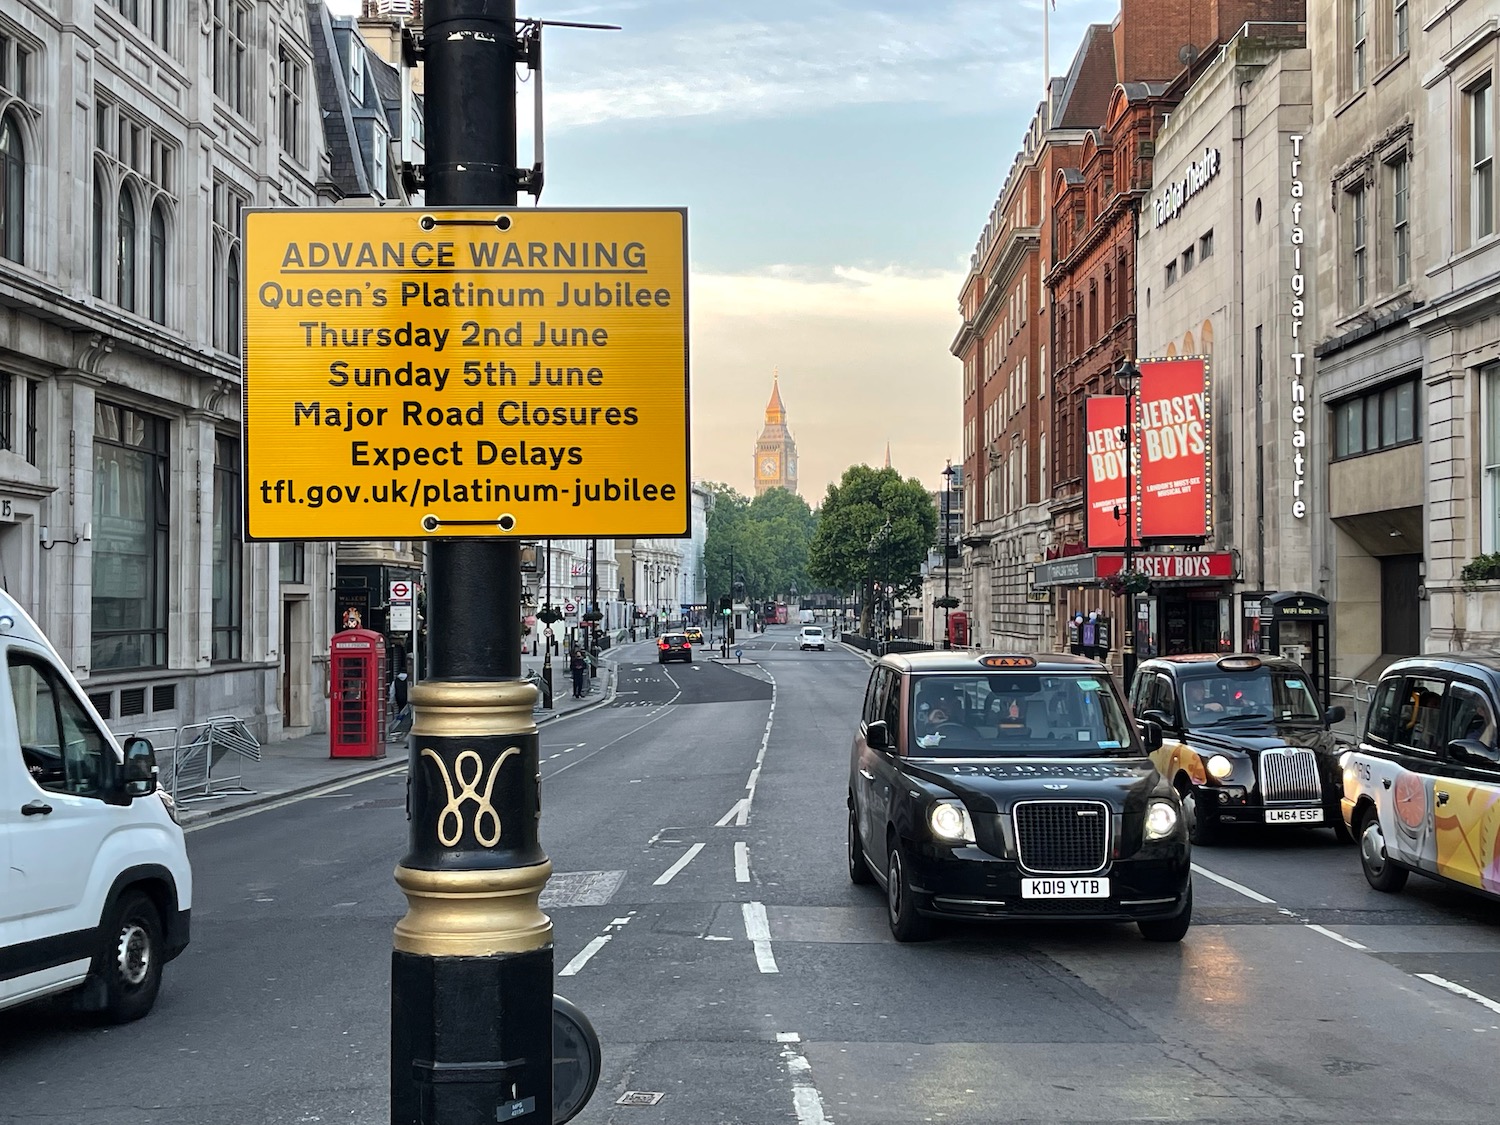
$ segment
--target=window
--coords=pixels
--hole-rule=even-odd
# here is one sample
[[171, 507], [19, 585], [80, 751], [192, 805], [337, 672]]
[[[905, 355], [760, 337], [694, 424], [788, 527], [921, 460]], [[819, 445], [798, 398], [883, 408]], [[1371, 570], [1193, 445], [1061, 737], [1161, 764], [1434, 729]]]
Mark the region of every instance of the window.
[[10, 111], [0, 117], [0, 255], [18, 263], [24, 260], [25, 183], [26, 166], [24, 147], [20, 131], [20, 123], [16, 111]]
[[1500, 364], [1493, 364], [1480, 371], [1481, 389], [1482, 474], [1481, 482], [1483, 513], [1481, 528], [1483, 550], [1489, 553], [1500, 549]]
[[27, 462], [33, 465], [37, 465], [37, 442], [38, 394], [39, 382], [34, 380], [26, 380], [25, 400], [26, 404], [25, 429], [25, 447], [24, 452]]
[[121, 190], [117, 218], [117, 267], [116, 300], [121, 307], [133, 311], [135, 307], [136, 263], [136, 214], [135, 207], [129, 188]]
[[1406, 679], [1396, 700], [1393, 729], [1393, 741], [1405, 747], [1429, 753], [1436, 753], [1440, 746], [1441, 731], [1439, 726], [1445, 683], [1436, 679], [1413, 677]]
[[1398, 57], [1407, 53], [1409, 49], [1409, 5], [1408, 0], [1395, 0], [1392, 12], [1392, 27], [1393, 55]]
[[350, 96], [353, 102], [362, 104], [364, 100], [364, 83], [363, 48], [358, 40], [351, 39], [349, 46], [349, 86]]
[[305, 112], [307, 67], [283, 45], [278, 52], [280, 92], [280, 127], [282, 148], [294, 159], [305, 164], [307, 159]]
[[1466, 739], [1474, 739], [1492, 748], [1496, 743], [1496, 726], [1495, 717], [1488, 701], [1480, 690], [1461, 683], [1453, 683], [1450, 693], [1450, 707], [1446, 728], [1441, 741], [1445, 747], [1448, 742]]
[[1193, 269], [1195, 258], [1195, 251], [1193, 247], [1189, 247], [1181, 253], [1181, 272], [1184, 277]]
[[1177, 278], [1177, 264], [1175, 260], [1166, 264], [1165, 271], [1165, 286], [1169, 287], [1173, 285]]
[[1494, 233], [1494, 183], [1492, 130], [1493, 126], [1493, 90], [1490, 78], [1487, 74], [1480, 83], [1467, 92], [1470, 152], [1470, 225], [1472, 240], [1476, 241]]
[[8, 91], [19, 99], [27, 99], [29, 92], [29, 81], [33, 51], [5, 31], [0, 29], [0, 88]]
[[1392, 277], [1394, 285], [1398, 288], [1408, 283], [1410, 274], [1409, 174], [1408, 156], [1404, 152], [1388, 164], [1392, 203]]
[[170, 463], [169, 425], [166, 419], [96, 400], [94, 447], [94, 528], [91, 669], [98, 671], [165, 666], [166, 660], [170, 559], [168, 540]]
[[1362, 183], [1346, 192], [1347, 229], [1349, 252], [1349, 272], [1348, 293], [1351, 306], [1357, 308], [1365, 304], [1368, 296], [1367, 192]]
[[1211, 230], [1201, 236], [1199, 241], [1198, 254], [1200, 261], [1205, 261], [1214, 255], [1214, 232]]
[[252, 13], [248, 0], [213, 0], [213, 92], [239, 115], [248, 117], [250, 72], [248, 56]]
[[238, 356], [241, 349], [241, 313], [242, 299], [241, 240], [243, 213], [250, 205], [249, 200], [216, 175], [213, 190], [213, 340], [215, 347]]
[[91, 292], [98, 297], [104, 297], [104, 288], [107, 229], [107, 213], [102, 172], [96, 165], [93, 192], [93, 207], [91, 275]]
[[243, 601], [243, 553], [240, 535], [240, 472], [238, 442], [231, 437], [217, 436], [215, 444], [212, 588], [212, 624], [213, 634], [212, 657], [215, 661], [240, 660], [242, 652]]
[[1367, 34], [1367, 12], [1368, 0], [1351, 0], [1352, 10], [1351, 30], [1352, 34], [1351, 69], [1352, 89], [1356, 91], [1362, 89], [1366, 83], [1368, 41]]
[[47, 791], [84, 797], [102, 797], [109, 788], [112, 753], [102, 733], [55, 670], [39, 658], [12, 648], [8, 654], [8, 670], [21, 751], [28, 772], [36, 785]]
[[306, 582], [305, 553], [305, 544], [298, 542], [283, 542], [279, 547], [279, 561], [280, 581], [284, 584], [302, 584]]
[[173, 14], [171, 0], [114, 0], [114, 5], [126, 19], [132, 23], [163, 50], [169, 50], [169, 30]]
[[167, 234], [162, 204], [158, 202], [151, 208], [150, 227], [149, 262], [149, 314], [152, 320], [160, 324], [166, 324]]
[[1418, 381], [1414, 378], [1409, 378], [1333, 404], [1334, 456], [1340, 458], [1373, 452], [1415, 441], [1420, 437], [1417, 401]]

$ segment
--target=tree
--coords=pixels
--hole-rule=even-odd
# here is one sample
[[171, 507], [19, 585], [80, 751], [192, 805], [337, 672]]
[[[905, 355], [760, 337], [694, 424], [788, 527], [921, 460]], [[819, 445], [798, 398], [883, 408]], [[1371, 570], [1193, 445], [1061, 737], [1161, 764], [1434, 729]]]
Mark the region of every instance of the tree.
[[818, 520], [806, 501], [785, 489], [774, 487], [751, 501], [748, 512], [759, 536], [769, 548], [770, 558], [769, 586], [761, 595], [767, 597], [789, 596], [794, 587], [801, 594], [811, 593], [812, 585], [807, 572], [808, 555]]
[[784, 489], [773, 489], [751, 501], [724, 484], [709, 484], [713, 500], [709, 513], [703, 559], [707, 595], [715, 607], [719, 596], [731, 592], [729, 564], [732, 553], [734, 568], [733, 578], [743, 584], [743, 596], [752, 600], [765, 600], [786, 595], [794, 585], [801, 593], [811, 589], [807, 573], [807, 557], [817, 519], [804, 501]]
[[897, 597], [921, 586], [920, 568], [935, 540], [938, 516], [928, 490], [915, 478], [903, 480], [894, 469], [855, 465], [847, 469], [838, 483], [830, 485], [822, 505], [809, 556], [808, 571], [813, 583], [832, 589], [862, 592], [861, 632], [869, 636], [875, 583], [893, 586]]

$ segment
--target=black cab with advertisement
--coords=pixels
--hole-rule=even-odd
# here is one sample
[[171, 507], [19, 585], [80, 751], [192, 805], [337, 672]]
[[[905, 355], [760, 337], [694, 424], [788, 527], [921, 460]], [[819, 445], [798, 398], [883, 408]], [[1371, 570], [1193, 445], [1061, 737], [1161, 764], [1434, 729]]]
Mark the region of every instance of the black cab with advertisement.
[[1198, 654], [1149, 659], [1138, 665], [1129, 695], [1136, 718], [1156, 723], [1163, 732], [1162, 745], [1151, 754], [1158, 770], [1180, 793], [1192, 842], [1205, 846], [1217, 842], [1225, 826], [1331, 826], [1345, 843], [1349, 839], [1338, 810], [1343, 785], [1338, 756], [1347, 748], [1329, 728], [1344, 718], [1342, 706], [1325, 710], [1306, 671], [1291, 659], [1250, 654]]
[[1178, 796], [1147, 757], [1160, 735], [1149, 723], [1137, 730], [1103, 664], [1075, 656], [917, 652], [886, 655], [873, 667], [851, 753], [847, 856], [851, 881], [884, 885], [890, 929], [898, 941], [919, 940], [929, 935], [933, 919], [1136, 922], [1150, 941], [1181, 941], [1192, 920], [1190, 853]]

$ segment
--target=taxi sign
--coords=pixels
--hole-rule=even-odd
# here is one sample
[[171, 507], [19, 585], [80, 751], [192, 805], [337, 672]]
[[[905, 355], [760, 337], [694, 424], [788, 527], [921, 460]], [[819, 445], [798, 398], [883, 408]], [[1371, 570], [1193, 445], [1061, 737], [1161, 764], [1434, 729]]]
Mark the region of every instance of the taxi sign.
[[1259, 657], [1252, 655], [1225, 656], [1216, 661], [1217, 667], [1224, 670], [1252, 670], [1260, 668], [1262, 663]]
[[1010, 656], [988, 655], [981, 658], [979, 662], [983, 667], [1000, 668], [1036, 668], [1036, 660], [1029, 656]]
[[259, 210], [246, 213], [244, 391], [246, 534], [251, 539], [347, 540], [506, 535], [546, 537], [685, 536], [689, 526], [686, 210], [337, 209]]

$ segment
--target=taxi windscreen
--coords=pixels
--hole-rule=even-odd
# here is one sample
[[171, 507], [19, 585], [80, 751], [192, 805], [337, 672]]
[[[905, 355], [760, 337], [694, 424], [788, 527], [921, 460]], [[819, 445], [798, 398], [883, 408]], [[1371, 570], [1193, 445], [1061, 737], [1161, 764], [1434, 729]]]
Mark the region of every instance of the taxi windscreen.
[[1131, 725], [1104, 674], [991, 672], [985, 673], [936, 673], [912, 678], [910, 752], [915, 757], [1105, 756], [1133, 754]]
[[1181, 686], [1183, 719], [1188, 727], [1202, 727], [1243, 722], [1322, 722], [1322, 715], [1307, 676], [1262, 668], [1251, 670], [1219, 670], [1208, 676], [1182, 679]]

